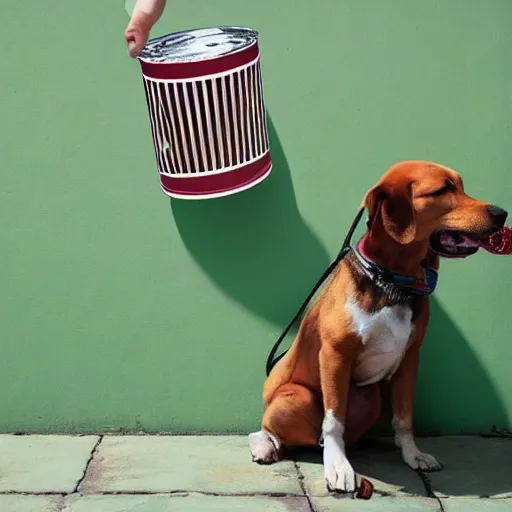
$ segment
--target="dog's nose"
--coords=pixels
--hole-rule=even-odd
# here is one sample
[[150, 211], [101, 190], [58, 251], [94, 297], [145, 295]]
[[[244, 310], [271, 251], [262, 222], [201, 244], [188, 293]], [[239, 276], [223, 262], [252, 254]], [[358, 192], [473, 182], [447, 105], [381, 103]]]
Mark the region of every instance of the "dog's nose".
[[497, 225], [503, 226], [507, 217], [508, 213], [503, 209], [495, 205], [491, 205], [487, 206], [488, 213], [489, 213], [494, 223]]

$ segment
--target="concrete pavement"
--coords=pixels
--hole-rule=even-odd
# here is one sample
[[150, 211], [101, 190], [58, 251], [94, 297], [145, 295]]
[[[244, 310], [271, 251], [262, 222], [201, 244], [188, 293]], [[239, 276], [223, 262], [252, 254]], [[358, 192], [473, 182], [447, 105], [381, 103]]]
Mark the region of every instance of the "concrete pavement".
[[302, 451], [292, 454], [293, 459], [269, 466], [259, 466], [251, 462], [245, 436], [22, 436], [2, 435], [0, 439], [0, 512], [187, 512], [197, 511], [284, 512], [371, 511], [414, 512], [441, 511], [452, 512], [501, 511], [512, 510], [512, 439], [454, 436], [418, 439], [421, 449], [437, 455], [445, 465], [443, 472], [426, 475], [408, 469], [388, 439], [367, 443], [352, 453], [350, 457], [355, 469], [374, 482], [376, 492], [370, 502], [329, 495], [324, 484], [320, 453], [316, 451]]

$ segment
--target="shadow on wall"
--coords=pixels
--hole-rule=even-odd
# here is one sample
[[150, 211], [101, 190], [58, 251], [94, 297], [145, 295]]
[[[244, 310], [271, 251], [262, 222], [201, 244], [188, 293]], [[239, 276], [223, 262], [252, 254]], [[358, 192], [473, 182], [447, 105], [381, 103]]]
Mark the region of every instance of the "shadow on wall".
[[171, 199], [171, 207], [179, 233], [189, 253], [208, 276], [225, 294], [250, 311], [268, 321], [281, 326], [289, 321], [319, 276], [331, 261], [327, 252], [298, 211], [289, 166], [272, 122], [269, 118], [269, 131], [273, 168], [271, 174], [265, 181], [248, 191], [216, 200], [190, 201]]
[[[288, 323], [317, 279], [331, 261], [327, 252], [298, 211], [289, 167], [274, 126], [269, 118], [269, 132], [271, 143], [273, 171], [265, 181], [251, 190], [221, 199], [202, 201], [188, 201], [171, 199], [171, 209], [181, 237], [189, 253], [206, 274], [225, 294], [248, 310], [281, 328]], [[420, 432], [458, 432], [468, 425], [488, 432], [493, 423], [502, 428], [508, 424], [506, 412], [487, 373], [456, 326], [437, 301], [433, 299], [429, 331], [422, 352], [417, 395], [418, 411], [416, 423], [421, 427]], [[378, 427], [379, 431], [388, 431], [390, 427], [390, 415], [388, 406]], [[384, 401], [389, 403], [389, 397], [386, 391]], [[473, 394], [467, 395], [467, 389], [471, 389]]]
[[[489, 375], [455, 324], [434, 296], [431, 300], [431, 317], [425, 341], [421, 349], [420, 367], [417, 385], [415, 422], [417, 434], [423, 435], [452, 434], [463, 433], [490, 433], [494, 425], [499, 429], [506, 429], [508, 422], [507, 411], [491, 380]], [[391, 433], [391, 400], [389, 386], [383, 386], [383, 414], [375, 428], [375, 432]], [[443, 271], [441, 262], [440, 276]], [[471, 426], [468, 432], [467, 425]]]
[[[431, 320], [426, 339], [421, 351], [420, 372], [417, 389], [417, 396], [421, 406], [417, 414], [417, 422], [432, 431], [455, 432], [464, 431], [464, 425], [472, 425], [472, 431], [489, 432], [493, 425], [501, 429], [506, 428], [508, 424], [508, 417], [506, 409], [487, 371], [453, 321], [437, 300], [433, 299], [431, 303]], [[482, 344], [487, 343], [487, 339], [481, 339]], [[475, 311], [467, 314], [477, 313], [475, 304]], [[428, 373], [421, 370], [428, 369]]]

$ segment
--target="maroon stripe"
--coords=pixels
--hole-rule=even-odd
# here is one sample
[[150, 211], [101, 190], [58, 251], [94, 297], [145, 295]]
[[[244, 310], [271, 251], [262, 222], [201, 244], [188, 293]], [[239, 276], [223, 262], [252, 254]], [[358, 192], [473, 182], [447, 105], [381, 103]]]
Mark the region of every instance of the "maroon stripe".
[[218, 174], [185, 178], [178, 178], [174, 176], [160, 175], [161, 184], [163, 189], [168, 192], [183, 195], [197, 196], [227, 192], [243, 187], [252, 183], [268, 172], [271, 166], [271, 159], [270, 154], [268, 151], [265, 155], [256, 161], [237, 169]]
[[226, 72], [238, 67], [248, 64], [257, 58], [259, 54], [259, 50], [257, 42], [243, 50], [232, 54], [213, 59], [191, 62], [169, 63], [151, 63], [139, 59], [143, 74], [149, 78], [174, 80], [172, 79], [187, 79], [204, 77], [213, 74]]

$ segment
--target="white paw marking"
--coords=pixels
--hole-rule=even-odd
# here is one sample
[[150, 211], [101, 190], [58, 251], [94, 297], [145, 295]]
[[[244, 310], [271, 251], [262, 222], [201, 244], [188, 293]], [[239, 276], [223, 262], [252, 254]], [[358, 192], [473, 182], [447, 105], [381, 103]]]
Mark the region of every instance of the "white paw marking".
[[345, 448], [343, 438], [344, 428], [343, 424], [335, 417], [333, 410], [328, 410], [325, 416], [322, 429], [324, 447], [323, 451], [324, 473], [328, 490], [339, 492], [351, 492], [355, 491], [356, 485], [355, 473], [345, 454]]
[[443, 468], [442, 464], [433, 456], [429, 454], [421, 452], [417, 446], [411, 428], [405, 428], [400, 426], [400, 421], [396, 419], [393, 419], [393, 427], [395, 431], [395, 442], [397, 447], [401, 448], [402, 457], [405, 463], [415, 470], [428, 471], [438, 471]]
[[249, 446], [253, 462], [261, 464], [270, 464], [279, 461], [279, 450], [280, 446], [278, 440], [267, 432], [263, 430], [258, 432], [253, 433], [248, 436]]
[[427, 472], [440, 471], [443, 467], [441, 463], [433, 456], [429, 454], [421, 452], [418, 448], [414, 448], [416, 449], [402, 450], [402, 455], [403, 459], [411, 468], [415, 470], [419, 470]]
[[351, 492], [355, 491], [356, 484], [355, 477], [355, 473], [345, 454], [339, 450], [337, 446], [332, 446], [328, 439], [324, 439], [324, 474], [328, 490], [340, 492]]

